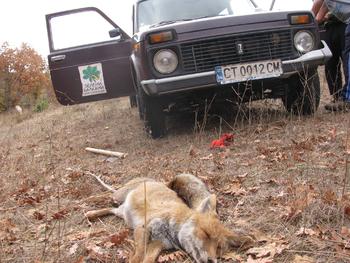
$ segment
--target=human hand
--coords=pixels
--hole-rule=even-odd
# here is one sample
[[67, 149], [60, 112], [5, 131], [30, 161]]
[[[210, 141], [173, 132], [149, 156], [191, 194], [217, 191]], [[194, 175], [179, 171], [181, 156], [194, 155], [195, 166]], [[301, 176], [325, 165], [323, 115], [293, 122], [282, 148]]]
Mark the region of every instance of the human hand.
[[325, 0], [315, 0], [314, 2], [311, 10], [314, 14], [317, 22], [320, 23], [324, 22], [327, 18], [327, 15], [329, 11], [327, 6], [324, 1]]

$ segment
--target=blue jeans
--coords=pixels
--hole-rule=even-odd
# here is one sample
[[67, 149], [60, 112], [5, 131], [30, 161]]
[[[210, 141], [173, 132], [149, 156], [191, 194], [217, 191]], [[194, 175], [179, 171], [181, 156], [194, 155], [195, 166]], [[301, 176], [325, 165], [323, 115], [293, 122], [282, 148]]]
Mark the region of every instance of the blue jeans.
[[346, 28], [345, 35], [345, 43], [344, 56], [343, 56], [345, 61], [344, 62], [344, 70], [345, 80], [346, 85], [343, 90], [343, 99], [350, 102], [350, 83], [349, 78], [350, 74], [349, 69], [350, 71], [350, 58], [349, 60], [350, 52], [350, 24], [348, 24]]

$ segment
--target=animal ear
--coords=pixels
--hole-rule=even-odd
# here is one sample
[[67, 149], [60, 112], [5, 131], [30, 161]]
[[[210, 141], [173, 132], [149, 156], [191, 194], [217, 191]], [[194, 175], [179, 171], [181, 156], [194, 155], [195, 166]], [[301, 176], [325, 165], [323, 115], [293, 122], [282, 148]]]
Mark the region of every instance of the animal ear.
[[215, 194], [211, 194], [210, 196], [203, 200], [197, 209], [200, 213], [205, 213], [212, 212], [216, 213], [216, 209], [217, 199]]

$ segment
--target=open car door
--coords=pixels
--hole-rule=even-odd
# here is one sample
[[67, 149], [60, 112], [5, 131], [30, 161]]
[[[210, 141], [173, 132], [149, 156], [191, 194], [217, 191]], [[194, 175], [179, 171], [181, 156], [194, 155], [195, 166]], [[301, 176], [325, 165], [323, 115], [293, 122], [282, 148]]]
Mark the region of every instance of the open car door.
[[103, 12], [96, 8], [89, 7], [46, 15], [46, 19], [49, 43], [50, 53], [48, 57], [49, 66], [52, 82], [58, 101], [63, 105], [69, 105], [132, 95], [135, 93], [133, 86], [130, 63], [131, 45], [131, 38], [122, 30], [108, 17]]

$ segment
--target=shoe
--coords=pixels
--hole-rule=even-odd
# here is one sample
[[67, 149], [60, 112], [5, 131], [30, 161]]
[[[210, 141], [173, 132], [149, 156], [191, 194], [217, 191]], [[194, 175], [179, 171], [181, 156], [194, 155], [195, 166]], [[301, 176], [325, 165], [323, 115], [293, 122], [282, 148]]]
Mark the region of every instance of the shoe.
[[350, 110], [350, 101], [341, 100], [337, 100], [339, 101], [336, 101], [326, 104], [325, 107], [326, 110], [334, 112], [341, 111], [345, 111]]

